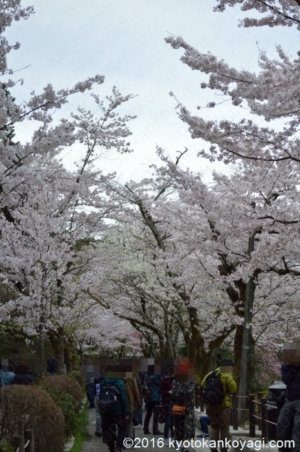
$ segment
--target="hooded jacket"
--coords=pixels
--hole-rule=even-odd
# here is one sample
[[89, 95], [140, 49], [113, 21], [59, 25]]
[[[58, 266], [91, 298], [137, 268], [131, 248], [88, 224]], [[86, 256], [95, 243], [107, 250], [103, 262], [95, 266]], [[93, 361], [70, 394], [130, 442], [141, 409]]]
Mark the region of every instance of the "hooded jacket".
[[[213, 405], [218, 407], [227, 408], [231, 408], [232, 406], [230, 395], [237, 391], [237, 386], [235, 381], [230, 373], [222, 373], [220, 368], [216, 368], [216, 372], [220, 374], [221, 381], [224, 395], [224, 398], [221, 404], [217, 405]], [[201, 383], [201, 388], [204, 388], [206, 380], [206, 379], [213, 371], [207, 374], [203, 379]]]

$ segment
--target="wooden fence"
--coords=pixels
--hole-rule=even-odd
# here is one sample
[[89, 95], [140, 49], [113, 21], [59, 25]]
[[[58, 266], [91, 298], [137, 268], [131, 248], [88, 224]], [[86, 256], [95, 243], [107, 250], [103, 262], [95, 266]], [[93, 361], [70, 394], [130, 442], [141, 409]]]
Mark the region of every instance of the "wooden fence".
[[[275, 435], [279, 410], [276, 405], [273, 404], [269, 401], [260, 393], [256, 395], [252, 394], [247, 397], [247, 418], [249, 429], [249, 436], [254, 437], [257, 435], [269, 439], [275, 439]], [[232, 395], [231, 425], [234, 430], [238, 429], [238, 395]]]

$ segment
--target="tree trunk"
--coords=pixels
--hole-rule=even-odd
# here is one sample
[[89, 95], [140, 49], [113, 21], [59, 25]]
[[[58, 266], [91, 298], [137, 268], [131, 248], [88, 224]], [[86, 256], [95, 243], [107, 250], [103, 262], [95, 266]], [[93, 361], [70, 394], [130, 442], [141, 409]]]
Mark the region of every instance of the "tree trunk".
[[75, 369], [80, 365], [81, 357], [77, 350], [76, 350], [74, 345], [73, 342], [69, 341], [65, 341], [64, 346], [64, 359], [67, 373]]
[[[248, 374], [249, 370], [249, 363], [252, 341], [252, 320], [253, 314], [252, 314], [255, 292], [255, 287], [254, 278], [252, 275], [246, 285], [245, 292], [244, 316], [241, 358], [240, 376], [239, 385], [239, 399], [238, 404], [239, 412], [239, 424], [243, 425], [246, 418], [245, 414], [246, 412], [246, 398], [248, 390], [249, 376]], [[248, 255], [251, 256], [251, 254], [254, 249], [254, 234], [249, 238], [248, 249]]]
[[42, 326], [40, 326], [39, 331], [39, 343], [38, 341], [39, 347], [39, 360], [38, 364], [37, 375], [39, 378], [45, 376], [47, 372], [47, 369], [45, 357], [45, 337], [44, 330]]
[[66, 372], [65, 362], [64, 349], [64, 332], [62, 328], [58, 328], [57, 332], [51, 332], [50, 335], [50, 339], [52, 347], [54, 351], [57, 369], [57, 373], [61, 375], [65, 374]]
[[187, 309], [189, 317], [189, 332], [188, 336], [187, 351], [187, 356], [190, 361], [194, 364], [195, 368], [195, 372], [198, 373], [201, 371], [203, 355], [204, 347], [204, 340], [200, 332], [200, 328], [197, 310], [191, 306], [187, 306]]
[[168, 315], [166, 310], [164, 310], [164, 320], [165, 340], [166, 346], [165, 344], [166, 352], [165, 351], [166, 356], [164, 357], [174, 359], [175, 356], [173, 343], [174, 338], [173, 337], [173, 323], [172, 319], [169, 319]]
[[239, 324], [236, 328], [234, 340], [234, 352], [235, 370], [234, 375], [237, 382], [239, 382], [240, 378], [241, 370], [241, 366], [242, 346], [243, 330], [243, 326]]
[[200, 331], [200, 327], [198, 315], [197, 311], [193, 306], [188, 308], [190, 324], [189, 333], [189, 338], [187, 346], [189, 360], [193, 362], [195, 366], [195, 372], [198, 377], [202, 378], [211, 370], [215, 367], [216, 363], [216, 354], [219, 348], [222, 344], [224, 340], [230, 333], [230, 331], [226, 331], [222, 333], [210, 343], [208, 351], [205, 348], [204, 339]]

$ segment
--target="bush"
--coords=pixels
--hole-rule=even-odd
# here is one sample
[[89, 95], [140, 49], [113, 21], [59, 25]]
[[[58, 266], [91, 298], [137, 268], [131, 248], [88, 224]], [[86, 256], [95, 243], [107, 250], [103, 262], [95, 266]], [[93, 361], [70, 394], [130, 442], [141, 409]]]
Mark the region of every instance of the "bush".
[[0, 407], [1, 411], [0, 428], [0, 437], [7, 442], [13, 444], [17, 435], [21, 435], [24, 430], [33, 429], [35, 438], [35, 452], [63, 452], [64, 448], [64, 417], [62, 412], [49, 395], [39, 387], [32, 386], [12, 385], [4, 387], [0, 391]]
[[61, 410], [64, 416], [65, 424], [65, 437], [69, 437], [76, 433], [78, 425], [76, 410], [76, 404], [72, 396], [66, 392], [60, 391], [49, 391], [49, 395], [51, 396], [53, 400]]
[[41, 384], [44, 389], [50, 393], [60, 393], [64, 392], [72, 396], [74, 400], [75, 404], [75, 411], [77, 414], [80, 410], [83, 396], [81, 387], [80, 387], [79, 383], [72, 378], [64, 375], [57, 375], [53, 376], [49, 376], [44, 378]]
[[65, 422], [65, 435], [68, 437], [75, 433], [77, 428], [77, 414], [79, 413], [83, 396], [79, 383], [74, 379], [68, 376], [58, 375], [52, 376], [45, 377], [41, 383], [42, 387], [47, 391], [57, 405], [59, 406], [63, 413]]
[[88, 422], [89, 424], [88, 415], [89, 410], [87, 404], [85, 404], [85, 406], [78, 416], [77, 415], [78, 426], [73, 446], [70, 452], [80, 452], [82, 449], [83, 443], [91, 439], [91, 436], [88, 431]]
[[2, 439], [0, 442], [0, 452], [14, 452], [14, 450], [13, 446], [10, 445], [6, 443], [2, 442]]
[[84, 380], [82, 375], [80, 371], [74, 370], [72, 371], [71, 371], [66, 375], [71, 378], [72, 378], [77, 381], [81, 388], [83, 388], [84, 384]]

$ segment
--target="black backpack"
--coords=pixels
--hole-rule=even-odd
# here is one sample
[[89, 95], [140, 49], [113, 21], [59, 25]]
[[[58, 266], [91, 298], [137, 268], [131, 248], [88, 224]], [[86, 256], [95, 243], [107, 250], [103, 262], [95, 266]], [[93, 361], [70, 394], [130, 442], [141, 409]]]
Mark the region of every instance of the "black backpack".
[[146, 384], [146, 381], [142, 387], [142, 397], [143, 397], [145, 401], [149, 401], [152, 399], [153, 391], [152, 386], [152, 382], [153, 376], [151, 376], [147, 382]]
[[120, 391], [114, 386], [109, 383], [104, 384], [106, 385], [101, 385], [100, 390], [99, 398], [98, 402], [99, 410], [101, 414], [114, 414], [118, 405], [118, 403], [120, 399]]
[[142, 392], [141, 390], [142, 396], [146, 401], [150, 400], [152, 395], [152, 391], [149, 387], [148, 385], [143, 385], [142, 388]]
[[220, 374], [215, 370], [208, 375], [205, 381], [204, 387], [202, 390], [201, 395], [203, 402], [213, 405], [218, 405], [222, 403], [224, 398], [224, 394]]

